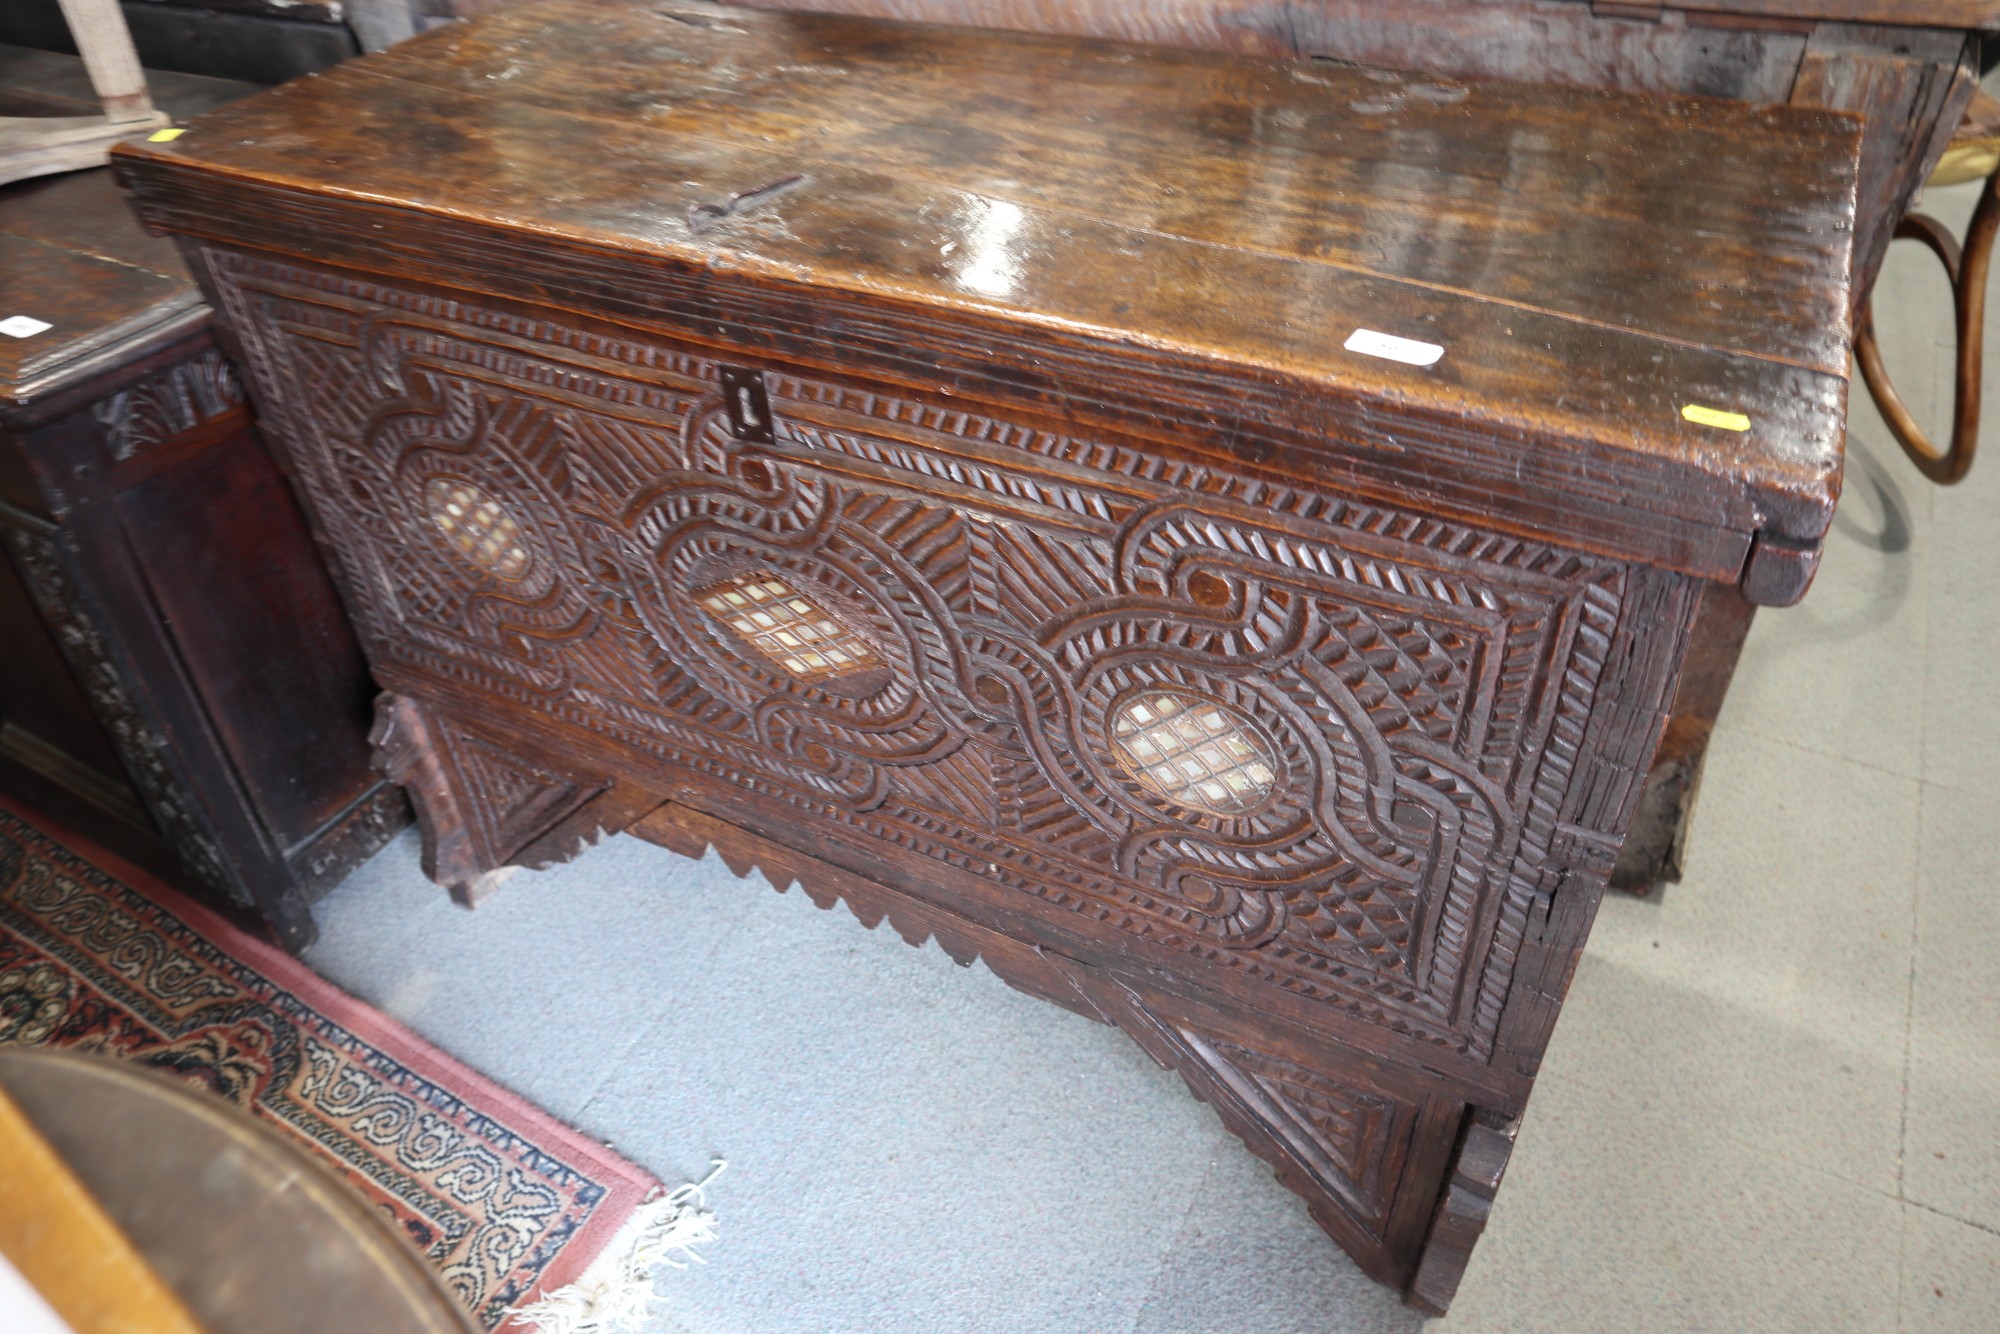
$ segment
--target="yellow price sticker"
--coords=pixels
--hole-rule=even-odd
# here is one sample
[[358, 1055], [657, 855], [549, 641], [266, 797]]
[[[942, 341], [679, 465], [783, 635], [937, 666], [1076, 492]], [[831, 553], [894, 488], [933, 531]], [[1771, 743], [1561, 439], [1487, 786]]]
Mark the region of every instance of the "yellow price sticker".
[[1752, 424], [1750, 417], [1740, 413], [1724, 411], [1696, 404], [1688, 404], [1682, 408], [1681, 414], [1685, 420], [1695, 424], [1737, 432], [1747, 432]]
[[170, 142], [183, 135], [186, 131], [182, 128], [166, 128], [155, 131], [147, 137], [147, 141], [158, 143]]

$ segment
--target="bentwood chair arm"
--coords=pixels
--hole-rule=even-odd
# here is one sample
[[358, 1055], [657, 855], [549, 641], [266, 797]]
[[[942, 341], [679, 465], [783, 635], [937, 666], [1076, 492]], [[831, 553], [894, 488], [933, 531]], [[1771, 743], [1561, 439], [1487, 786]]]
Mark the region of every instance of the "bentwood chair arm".
[[1971, 468], [1978, 442], [1983, 382], [1983, 338], [1987, 283], [1996, 234], [2000, 232], [2000, 170], [1989, 176], [1963, 246], [1940, 221], [1924, 213], [1910, 213], [1897, 228], [1896, 238], [1922, 241], [1942, 262], [1954, 289], [1957, 353], [1951, 438], [1943, 449], [1932, 442], [1906, 406], [1890, 378], [1875, 336], [1871, 298], [1862, 308], [1854, 349], [1865, 381], [1893, 435], [1922, 473], [1933, 481], [1946, 486], [1960, 481]]

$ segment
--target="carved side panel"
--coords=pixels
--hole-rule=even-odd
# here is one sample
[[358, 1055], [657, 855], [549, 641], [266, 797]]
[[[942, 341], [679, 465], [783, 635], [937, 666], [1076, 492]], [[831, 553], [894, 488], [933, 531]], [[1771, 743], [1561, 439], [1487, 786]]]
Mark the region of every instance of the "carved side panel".
[[1285, 1127], [1292, 1152], [1314, 1165], [1320, 1178], [1341, 1187], [1358, 1216], [1385, 1227], [1395, 1175], [1390, 1159], [1410, 1131], [1411, 1112], [1386, 1095], [1349, 1087], [1296, 1064], [1223, 1041], [1208, 1042], [1184, 1030], [1182, 1034], [1217, 1084], [1259, 1111], [1260, 1123]]
[[1135, 1000], [1126, 1002], [1138, 1008], [1120, 1022], [1158, 1057], [1175, 1068], [1198, 1096], [1215, 1107], [1221, 1119], [1291, 1187], [1309, 1199], [1321, 1224], [1346, 1244], [1387, 1246], [1404, 1171], [1421, 1115], [1418, 1105], [1279, 1058], [1164, 1023]]
[[[222, 253], [208, 261], [345, 575], [371, 657], [444, 692], [467, 687], [794, 809], [800, 819], [931, 858], [1005, 886], [1030, 908], [1339, 1008], [1411, 1038], [1484, 1059], [1493, 1051], [1515, 963], [1566, 886], [1600, 885], [1630, 802], [1566, 803], [1573, 787], [1623, 793], [1616, 771], [1643, 765], [1691, 608], [1686, 581], [1396, 510], [952, 409], [789, 375], [762, 376], [770, 419], [746, 431], [715, 362], [666, 340], [626, 341], [547, 320]], [[1612, 756], [1584, 746], [1604, 679], [1628, 696]], [[1643, 613], [1650, 652], [1636, 668], [1617, 644], [1624, 619]]]
[[92, 404], [92, 413], [106, 429], [107, 442], [115, 460], [123, 461], [244, 404], [243, 390], [236, 371], [217, 349], [210, 348], [199, 355]]
[[433, 735], [452, 774], [448, 785], [465, 800], [474, 842], [486, 859], [499, 863], [549, 825], [594, 793], [562, 775], [545, 769], [450, 725], [437, 727]]
[[171, 764], [168, 743], [138, 707], [99, 628], [89, 614], [52, 533], [0, 517], [0, 537], [73, 674], [162, 835], [188, 873], [234, 902], [248, 905], [246, 893], [225, 868], [222, 855]]

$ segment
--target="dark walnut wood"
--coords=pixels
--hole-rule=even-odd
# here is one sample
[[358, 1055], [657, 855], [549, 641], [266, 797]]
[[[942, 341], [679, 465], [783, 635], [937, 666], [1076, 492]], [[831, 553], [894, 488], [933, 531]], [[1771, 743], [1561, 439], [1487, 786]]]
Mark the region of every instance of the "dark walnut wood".
[[[256, 435], [238, 376], [208, 335], [208, 314], [172, 243], [143, 234], [106, 170], [34, 180], [0, 191], [0, 316], [30, 316], [51, 327], [24, 337], [0, 336], [0, 626], [0, 786], [223, 907], [254, 912], [281, 942], [298, 949], [311, 939], [310, 903], [408, 821], [402, 793], [372, 772], [366, 737], [371, 682], [291, 490]], [[0, 48], [0, 91], [17, 106], [42, 97], [56, 106], [81, 73], [76, 60]], [[184, 75], [155, 78], [163, 104], [178, 111], [216, 105], [250, 90]]]
[[1976, 85], [1979, 31], [2000, 26], [1997, 0], [1703, 0], [1693, 5], [1564, 0], [1056, 0], [737, 0], [756, 8], [801, 9], [1113, 38], [1280, 56], [1356, 62], [1464, 80], [1513, 79], [1594, 88], [1731, 98], [1758, 104], [1793, 104], [1854, 112], [1864, 117], [1864, 167], [1858, 185], [1856, 302], [1871, 288], [1894, 232], [1966, 110]]
[[[1759, 104], [1786, 103], [1851, 111], [1863, 115], [1864, 167], [1857, 185], [1855, 310], [1859, 312], [1895, 234], [1931, 235], [1900, 225], [1975, 91], [1977, 29], [2000, 26], [2000, 3], [1988, 0], [1740, 0], [1689, 7], [1563, 0], [1041, 0], [738, 0], [755, 8], [819, 10], [1257, 53], [1294, 59], [1355, 62], [1455, 79], [1515, 79], [1591, 88], [1724, 97]], [[1745, 608], [1701, 615], [1693, 632], [1700, 687], [1684, 689], [1613, 885], [1642, 895], [1679, 878], [1702, 763], [1748, 624]], [[1888, 384], [1865, 338], [1856, 348], [1872, 385]], [[1960, 418], [1976, 426], [1976, 395], [1961, 395]], [[1985, 275], [1978, 272], [1959, 286], [1971, 291]]]
[[[1669, 714], [1697, 610], [1709, 595], [1786, 602], [1803, 592], [1839, 486], [1857, 128], [1841, 115], [1498, 84], [1479, 86], [1201, 52], [701, 6], [569, 1], [507, 9], [206, 118], [175, 144], [121, 149], [120, 169], [150, 223], [181, 237], [295, 472], [381, 683], [378, 761], [417, 797], [431, 873], [471, 902], [508, 866], [547, 864], [619, 828], [808, 890], [1131, 1034], [1266, 1159], [1368, 1271], [1432, 1311], [1446, 1307], [1498, 1185], [1511, 1135]], [[1441, 346], [1427, 367], [1346, 350], [1358, 329]], [[1745, 414], [1742, 432], [1691, 421], [1688, 406]]]
[[1680, 881], [1706, 751], [1756, 610], [1740, 587], [1716, 583], [1704, 587], [1672, 712], [1647, 778], [1638, 808], [1611, 879], [1611, 886], [1643, 897], [1653, 894], [1663, 883]]

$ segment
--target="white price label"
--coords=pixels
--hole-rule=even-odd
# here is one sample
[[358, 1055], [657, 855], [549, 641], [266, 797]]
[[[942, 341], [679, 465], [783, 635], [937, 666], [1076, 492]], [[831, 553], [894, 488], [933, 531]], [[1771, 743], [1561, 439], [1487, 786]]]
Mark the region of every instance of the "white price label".
[[0, 333], [18, 339], [24, 339], [44, 332], [53, 327], [50, 323], [23, 315], [17, 315], [0, 320]]
[[1345, 350], [1419, 367], [1427, 367], [1437, 364], [1446, 350], [1441, 346], [1363, 328], [1355, 331], [1344, 344]]

